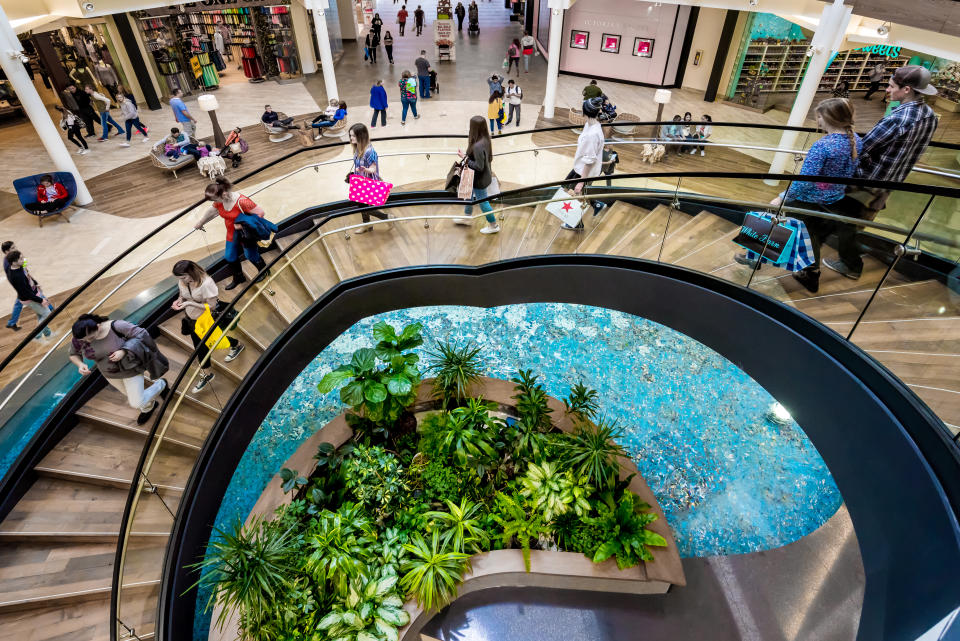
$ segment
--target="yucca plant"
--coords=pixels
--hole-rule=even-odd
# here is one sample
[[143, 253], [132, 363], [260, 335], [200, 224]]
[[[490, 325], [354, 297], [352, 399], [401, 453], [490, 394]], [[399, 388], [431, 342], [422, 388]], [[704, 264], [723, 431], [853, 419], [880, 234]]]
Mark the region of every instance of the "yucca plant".
[[405, 573], [401, 580], [401, 585], [407, 594], [413, 594], [423, 610], [439, 609], [448, 603], [456, 596], [457, 586], [464, 574], [470, 569], [469, 554], [454, 551], [440, 542], [440, 531], [435, 530], [429, 544], [419, 533], [413, 536], [410, 543], [403, 545], [411, 557], [401, 567]]
[[471, 386], [481, 378], [482, 361], [479, 357], [480, 348], [473, 342], [458, 347], [450, 343], [442, 343], [438, 341], [434, 351], [427, 353], [429, 359], [427, 371], [434, 376], [433, 395], [442, 401], [444, 410], [452, 404], [460, 404], [467, 398]]
[[521, 478], [522, 489], [521, 494], [528, 498], [531, 506], [542, 513], [544, 520], [551, 521], [555, 516], [566, 512], [574, 499], [573, 490], [574, 483], [568, 472], [560, 472], [554, 462], [545, 461], [539, 464], [531, 462], [524, 477]]
[[641, 561], [652, 561], [654, 557], [648, 548], [652, 546], [667, 546], [667, 541], [661, 536], [645, 527], [659, 518], [656, 514], [640, 511], [650, 509], [649, 505], [630, 492], [626, 492], [613, 508], [602, 503], [600, 507], [600, 516], [595, 518], [585, 517], [584, 522], [600, 527], [604, 534], [603, 540], [593, 557], [593, 562], [600, 563], [614, 556], [620, 570], [635, 566]]
[[317, 625], [318, 629], [326, 632], [328, 638], [340, 641], [398, 641], [398, 629], [409, 623], [410, 616], [403, 608], [403, 600], [398, 594], [396, 588], [398, 577], [391, 569], [385, 569], [371, 578], [360, 576], [351, 581], [345, 598], [342, 603], [335, 604], [330, 612], [321, 618]]
[[620, 468], [618, 457], [628, 455], [618, 441], [623, 437], [623, 430], [614, 422], [601, 418], [595, 425], [584, 421], [578, 424], [574, 433], [568, 435], [560, 441], [560, 448], [564, 455], [564, 465], [573, 469], [575, 473], [586, 478], [597, 487], [606, 487], [616, 480]]
[[552, 412], [548, 404], [546, 391], [537, 381], [539, 377], [533, 374], [531, 370], [520, 370], [517, 375], [510, 380], [515, 383], [515, 395], [511, 398], [515, 399], [517, 412], [521, 420], [525, 422], [532, 428], [538, 431], [548, 431], [552, 426], [550, 416]]
[[201, 578], [188, 589], [200, 586], [212, 588], [206, 607], [207, 612], [218, 602], [222, 607], [217, 623], [221, 629], [234, 614], [238, 614], [245, 637], [260, 638], [259, 630], [275, 609], [296, 571], [296, 547], [292, 527], [280, 530], [261, 517], [256, 517], [246, 528], [239, 518], [229, 533], [218, 529], [219, 538], [210, 543], [205, 559], [187, 567], [201, 572]]
[[580, 382], [576, 384], [572, 387], [569, 395], [564, 401], [565, 409], [566, 413], [582, 420], [592, 419], [599, 410], [599, 395], [596, 390], [588, 388]]
[[369, 518], [364, 515], [358, 505], [346, 502], [336, 513], [326, 510], [317, 517], [316, 525], [312, 527], [307, 537], [307, 545], [311, 553], [306, 562], [306, 568], [318, 584], [323, 585], [329, 584], [340, 595], [346, 594], [350, 580], [359, 576], [366, 569], [368, 558], [376, 537]]
[[481, 505], [463, 498], [459, 505], [451, 501], [446, 501], [448, 511], [431, 511], [426, 513], [426, 518], [435, 519], [441, 534], [441, 544], [445, 547], [449, 547], [456, 552], [466, 552], [475, 553], [480, 551], [489, 544], [489, 536], [480, 523]]
[[499, 491], [497, 497], [498, 506], [503, 515], [494, 513], [494, 518], [500, 525], [502, 529], [502, 546], [507, 549], [515, 538], [521, 548], [526, 572], [530, 572], [530, 563], [531, 541], [538, 541], [541, 535], [549, 534], [549, 528], [541, 513], [537, 511], [530, 513], [524, 507], [521, 502]]

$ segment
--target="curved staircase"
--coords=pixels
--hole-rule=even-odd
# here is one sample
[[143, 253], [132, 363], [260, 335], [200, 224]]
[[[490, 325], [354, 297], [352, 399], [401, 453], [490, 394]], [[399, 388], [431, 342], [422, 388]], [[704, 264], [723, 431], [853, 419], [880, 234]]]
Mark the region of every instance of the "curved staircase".
[[[617, 200], [595, 217], [587, 216], [583, 232], [564, 231], [542, 205], [507, 210], [500, 235], [479, 235], [482, 216], [466, 227], [447, 219], [398, 221], [365, 234], [314, 232], [317, 242], [298, 255], [306, 241], [282, 260], [291, 266], [264, 286], [241, 317], [235, 335], [247, 346], [242, 355], [230, 364], [222, 362], [224, 351], [215, 353], [212, 367], [217, 377], [201, 393], [186, 392], [165, 435], [160, 455], [148, 479], [161, 501], [140, 501], [125, 563], [123, 607], [119, 617], [143, 640], [152, 638], [159, 571], [173, 514], [205, 435], [243, 376], [281, 331], [330, 287], [344, 279], [374, 271], [420, 264], [477, 264], [519, 256], [548, 253], [594, 253], [623, 255], [667, 262], [746, 285], [751, 271], [731, 260], [739, 249], [731, 242], [739, 226], [706, 211], [691, 215], [663, 206], [647, 209]], [[110, 628], [109, 605], [117, 538], [132, 478], [149, 430], [135, 424], [136, 413], [112, 387], [106, 386], [74, 414], [75, 425], [36, 468], [38, 479], [0, 525], [0, 637], [25, 641], [108, 641]], [[876, 299], [853, 340], [896, 373], [952, 425], [960, 424], [960, 352], [957, 339], [943, 339], [946, 327], [953, 328], [959, 317], [945, 286], [936, 280], [909, 281], [894, 272]], [[886, 266], [869, 258], [863, 279], [856, 282], [824, 269], [820, 292], [812, 296], [783, 271], [767, 266], [755, 275], [752, 286], [843, 333], [848, 331]], [[193, 349], [189, 337], [181, 336], [179, 314], [159, 325], [158, 343], [172, 364], [166, 378], [173, 380]], [[398, 216], [458, 214], [460, 207], [441, 205], [430, 208], [412, 206], [394, 211]], [[361, 222], [358, 215], [329, 221], [324, 230]], [[278, 239], [281, 248], [293, 242], [292, 236]], [[244, 263], [248, 278], [255, 275], [250, 264]], [[824, 247], [825, 258], [835, 253]]]

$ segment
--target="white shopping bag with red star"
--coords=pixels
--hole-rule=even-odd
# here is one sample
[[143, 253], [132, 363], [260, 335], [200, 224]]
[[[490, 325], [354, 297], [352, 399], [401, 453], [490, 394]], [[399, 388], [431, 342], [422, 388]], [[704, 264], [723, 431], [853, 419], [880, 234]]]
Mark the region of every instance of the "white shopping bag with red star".
[[565, 189], [559, 188], [552, 198], [553, 202], [546, 204], [546, 210], [567, 225], [571, 227], [575, 227], [579, 224], [586, 204], [578, 198], [567, 200], [557, 200], [563, 198], [567, 198], [571, 195]]

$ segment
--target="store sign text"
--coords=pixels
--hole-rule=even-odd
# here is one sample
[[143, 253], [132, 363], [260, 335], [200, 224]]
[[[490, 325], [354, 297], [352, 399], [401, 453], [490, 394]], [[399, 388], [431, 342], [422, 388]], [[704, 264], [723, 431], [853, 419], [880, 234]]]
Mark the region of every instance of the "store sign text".
[[900, 56], [901, 51], [901, 47], [897, 46], [883, 45], [874, 45], [854, 49], [853, 51], [857, 51], [885, 56], [889, 58], [896, 58]]

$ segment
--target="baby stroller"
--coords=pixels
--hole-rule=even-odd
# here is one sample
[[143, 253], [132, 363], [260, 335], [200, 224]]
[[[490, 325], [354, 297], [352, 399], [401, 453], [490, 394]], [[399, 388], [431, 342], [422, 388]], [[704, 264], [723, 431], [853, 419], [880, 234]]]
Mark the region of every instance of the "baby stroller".
[[468, 22], [468, 34], [479, 34], [479, 23], [478, 16], [477, 12], [471, 11], [469, 15]]
[[220, 154], [222, 158], [231, 160], [232, 166], [235, 169], [242, 161], [242, 154], [247, 153], [249, 149], [248, 143], [239, 134], [239, 128], [233, 130], [227, 139], [226, 143]]
[[429, 74], [431, 86], [430, 85], [431, 92], [435, 93], [439, 93], [439, 84], [437, 78], [437, 72], [434, 70], [432, 68]]

